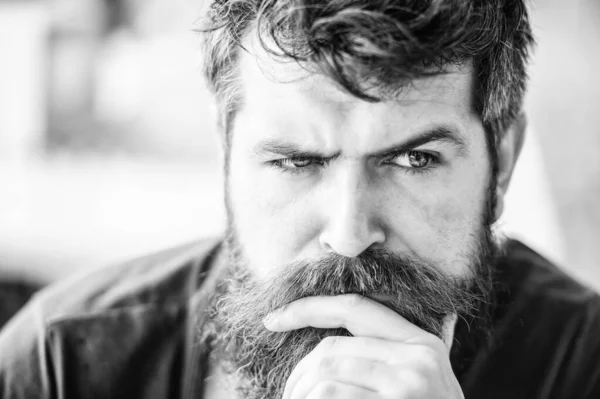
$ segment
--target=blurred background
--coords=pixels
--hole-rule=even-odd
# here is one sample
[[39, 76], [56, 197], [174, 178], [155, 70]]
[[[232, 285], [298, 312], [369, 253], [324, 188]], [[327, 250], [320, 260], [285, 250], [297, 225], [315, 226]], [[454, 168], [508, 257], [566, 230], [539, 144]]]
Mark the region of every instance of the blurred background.
[[[203, 6], [203, 0], [0, 0], [0, 279], [43, 285], [72, 274], [223, 231], [224, 218], [217, 138], [210, 120], [208, 97], [199, 68], [197, 36], [192, 30]], [[600, 290], [600, 74], [600, 3], [596, 0], [536, 0], [532, 2], [532, 15], [538, 46], [533, 60], [527, 106], [531, 125], [522, 160], [518, 166], [505, 214], [499, 228], [521, 239], [565, 267], [570, 274]]]

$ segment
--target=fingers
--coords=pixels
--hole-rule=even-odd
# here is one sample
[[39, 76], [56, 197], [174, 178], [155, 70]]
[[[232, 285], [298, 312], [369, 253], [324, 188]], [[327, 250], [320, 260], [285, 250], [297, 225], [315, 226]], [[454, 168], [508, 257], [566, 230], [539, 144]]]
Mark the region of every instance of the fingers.
[[347, 356], [328, 356], [320, 359], [319, 363], [298, 378], [290, 379], [286, 387], [286, 392], [293, 392], [292, 396], [284, 394], [284, 398], [297, 399], [302, 399], [306, 398], [313, 387], [324, 381], [334, 381], [340, 383], [356, 386], [374, 392], [378, 392], [382, 390], [390, 390], [394, 380], [394, 374], [392, 369], [384, 363], [376, 361]]
[[300, 361], [288, 379], [283, 399], [291, 399], [352, 397], [373, 398], [381, 396], [400, 397], [426, 397], [450, 394], [446, 397], [460, 398], [462, 394], [453, 374], [447, 353], [451, 345], [456, 319], [455, 314], [446, 318], [442, 332], [443, 340], [419, 328], [382, 304], [360, 295], [349, 294], [334, 296], [317, 296], [302, 298], [287, 305], [270, 314], [263, 322], [269, 330], [281, 332], [308, 327], [321, 328], [346, 328], [354, 337], [328, 337], [322, 340], [312, 352]]
[[[332, 360], [337, 357], [358, 359], [356, 358], [364, 358], [373, 362], [384, 363], [392, 360], [394, 351], [390, 347], [390, 343], [380, 339], [374, 338], [330, 336], [322, 340], [313, 351], [299, 362], [289, 377], [286, 384], [285, 393], [288, 394], [294, 391], [299, 381], [307, 375], [311, 375], [320, 369], [325, 369], [329, 376], [334, 372], [330, 370], [343, 364]], [[284, 399], [290, 397], [284, 394]]]
[[316, 296], [303, 298], [288, 304], [265, 319], [265, 325], [269, 330], [281, 332], [308, 327], [323, 328], [345, 328], [354, 336], [370, 337], [396, 341], [414, 340], [419, 337], [428, 338], [430, 334], [412, 324], [392, 310], [383, 305], [368, 298], [355, 294], [333, 296]]
[[399, 356], [404, 347], [402, 344], [393, 342], [391, 343], [379, 338], [330, 336], [323, 339], [315, 348], [313, 352], [319, 356], [336, 356], [359, 357], [365, 357], [375, 361], [390, 363], [394, 363]]
[[[310, 353], [300, 361], [287, 380], [283, 399], [305, 399], [315, 386], [325, 381], [330, 381], [355, 386], [375, 393], [383, 397], [437, 397], [460, 398], [460, 387], [453, 373], [445, 347], [440, 339], [436, 348], [429, 345], [391, 341], [375, 338], [353, 337], [327, 337]], [[447, 391], [451, 393], [446, 396], [438, 396]]]
[[412, 344], [384, 340], [376, 338], [331, 336], [322, 340], [313, 351], [299, 362], [289, 377], [286, 385], [284, 398], [288, 399], [291, 392], [295, 392], [302, 386], [301, 379], [305, 385], [309, 382], [313, 385], [323, 379], [334, 380], [340, 382], [346, 382], [379, 392], [394, 388], [398, 381], [391, 372], [413, 368], [425, 375], [435, 374], [445, 365], [449, 367], [449, 361], [441, 340], [438, 351], [426, 345]]

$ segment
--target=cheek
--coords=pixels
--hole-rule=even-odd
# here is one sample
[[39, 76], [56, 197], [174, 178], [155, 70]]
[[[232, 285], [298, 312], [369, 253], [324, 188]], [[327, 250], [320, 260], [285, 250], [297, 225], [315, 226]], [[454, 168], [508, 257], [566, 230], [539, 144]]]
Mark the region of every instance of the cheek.
[[259, 275], [296, 259], [311, 239], [316, 229], [314, 225], [316, 218], [311, 216], [307, 196], [297, 194], [303, 190], [282, 183], [282, 179], [278, 178], [275, 171], [247, 162], [240, 161], [238, 156], [238, 160], [231, 163], [229, 178], [229, 199], [233, 215], [235, 232], [249, 264]]
[[[481, 232], [487, 192], [487, 169], [479, 164], [478, 168], [465, 167], [462, 173], [453, 174], [447, 181], [429, 185], [425, 188], [413, 191], [413, 194], [404, 196], [403, 206], [399, 205], [395, 213], [401, 217], [396, 218], [392, 229], [398, 232], [400, 238], [410, 250], [425, 259], [444, 268], [446, 272], [458, 275], [464, 274], [469, 266], [464, 262], [476, 251], [480, 232]], [[472, 172], [479, 169], [481, 173]]]
[[481, 223], [481, 214], [483, 210], [483, 196], [475, 195], [472, 189], [467, 196], [458, 194], [444, 197], [439, 196], [431, 206], [429, 213], [428, 223], [435, 229], [441, 247], [447, 252], [453, 249], [459, 249], [464, 250], [467, 245], [478, 230]]

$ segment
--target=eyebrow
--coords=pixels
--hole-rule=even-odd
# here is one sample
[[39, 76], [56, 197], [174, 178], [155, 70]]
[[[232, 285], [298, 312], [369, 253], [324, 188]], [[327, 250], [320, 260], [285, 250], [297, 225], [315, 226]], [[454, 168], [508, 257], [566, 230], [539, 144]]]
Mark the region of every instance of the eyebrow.
[[339, 156], [339, 152], [329, 155], [317, 150], [309, 150], [300, 146], [300, 145], [293, 143], [270, 139], [259, 142], [254, 148], [255, 153], [259, 155], [270, 154], [275, 154], [289, 158], [333, 158]]
[[384, 157], [390, 155], [409, 151], [413, 149], [429, 143], [438, 142], [447, 143], [457, 148], [459, 155], [463, 157], [468, 154], [468, 146], [466, 140], [462, 137], [456, 128], [452, 126], [438, 126], [425, 131], [403, 142], [391, 146], [386, 149], [380, 150], [370, 156], [375, 157]]
[[[456, 128], [449, 126], [437, 126], [434, 128], [423, 132], [405, 141], [367, 155], [368, 157], [377, 158], [381, 158], [395, 154], [406, 152], [423, 145], [434, 142], [444, 142], [454, 146], [459, 150], [459, 155], [464, 157], [468, 153], [466, 140], [460, 136]], [[332, 154], [326, 154], [319, 150], [312, 150], [304, 148], [297, 144], [274, 139], [268, 139], [259, 142], [254, 148], [255, 153], [260, 156], [266, 154], [275, 154], [289, 158], [310, 158], [333, 159], [339, 156], [340, 152]]]

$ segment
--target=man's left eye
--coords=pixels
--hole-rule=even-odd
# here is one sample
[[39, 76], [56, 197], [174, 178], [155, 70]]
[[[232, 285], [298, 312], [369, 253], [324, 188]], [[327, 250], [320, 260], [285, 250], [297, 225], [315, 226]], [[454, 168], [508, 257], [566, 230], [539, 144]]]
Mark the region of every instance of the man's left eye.
[[434, 155], [427, 152], [413, 150], [402, 153], [395, 156], [393, 162], [402, 167], [415, 169], [419, 169], [424, 168], [431, 165], [431, 164], [435, 163], [436, 159]]

